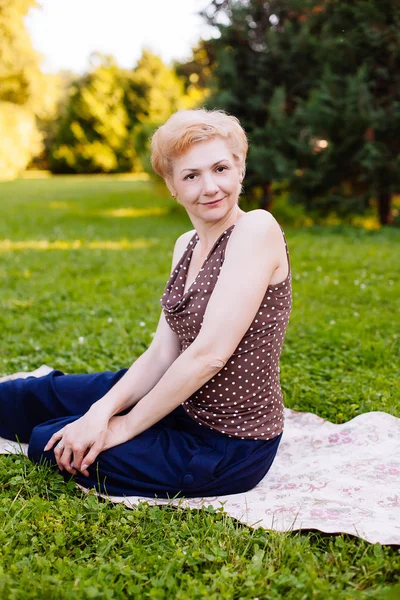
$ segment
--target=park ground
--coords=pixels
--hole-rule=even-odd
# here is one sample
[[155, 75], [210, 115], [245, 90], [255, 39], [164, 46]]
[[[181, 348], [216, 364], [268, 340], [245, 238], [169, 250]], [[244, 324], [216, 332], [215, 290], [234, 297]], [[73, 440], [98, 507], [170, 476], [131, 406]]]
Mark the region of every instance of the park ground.
[[[58, 475], [17, 455], [0, 459], [0, 597], [5, 600], [48, 599], [225, 599], [346, 600], [362, 598], [394, 600], [400, 598], [400, 554], [397, 547], [375, 545], [349, 535], [333, 535], [306, 531], [282, 533], [248, 528], [214, 508], [197, 511], [142, 505], [133, 511], [83, 493]], [[160, 298], [171, 267], [174, 239], [192, 226], [183, 210], [160, 188], [147, 181], [132, 181], [109, 177], [58, 177], [0, 183], [0, 332], [0, 375], [35, 368], [44, 363], [72, 374], [126, 368], [149, 346], [160, 315]], [[338, 424], [367, 411], [385, 411], [400, 418], [398, 365], [400, 341], [398, 327], [400, 288], [398, 265], [400, 230], [395, 228], [369, 229], [344, 225], [293, 228], [283, 223], [291, 257], [293, 277], [293, 309], [281, 359], [281, 380], [286, 407], [315, 413]]]

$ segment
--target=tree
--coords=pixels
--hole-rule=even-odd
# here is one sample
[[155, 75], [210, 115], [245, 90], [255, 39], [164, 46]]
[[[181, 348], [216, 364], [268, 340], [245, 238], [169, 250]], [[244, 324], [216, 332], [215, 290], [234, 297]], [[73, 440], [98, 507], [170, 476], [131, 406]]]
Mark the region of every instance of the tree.
[[149, 140], [154, 130], [166, 120], [174, 112], [184, 106], [184, 86], [173, 70], [165, 65], [160, 57], [145, 48], [136, 66], [132, 71], [125, 71], [122, 81], [124, 92], [124, 102], [129, 118], [130, 126], [135, 147], [144, 168], [149, 170]]
[[124, 92], [120, 84], [120, 71], [113, 58], [94, 54], [91, 58], [91, 66], [87, 74], [73, 82], [70, 91], [70, 97], [64, 112], [60, 117], [57, 131], [50, 153], [50, 168], [55, 173], [88, 173], [117, 172], [123, 170], [129, 170], [133, 167], [135, 159], [135, 150], [128, 145], [129, 127], [128, 115], [123, 102]]
[[303, 203], [308, 209], [325, 213], [334, 210], [342, 215], [366, 211], [372, 196], [377, 198], [381, 224], [391, 222], [390, 201], [393, 189], [400, 184], [400, 9], [398, 0], [382, 0], [379, 4], [371, 0], [241, 0], [214, 0], [204, 14], [209, 23], [218, 28], [221, 36], [210, 43], [216, 59], [213, 74], [212, 93], [207, 102], [207, 106], [223, 108], [240, 119], [248, 132], [251, 142], [248, 166], [247, 190], [267, 209], [272, 201], [271, 182], [285, 182], [292, 201]]
[[55, 142], [58, 131], [60, 115], [64, 115], [69, 101], [71, 86], [78, 76], [69, 70], [61, 70], [57, 74], [51, 75], [46, 75], [44, 82], [42, 93], [42, 99], [43, 103], [36, 120], [43, 142], [41, 152], [35, 155], [27, 168], [46, 169], [50, 169], [50, 161], [51, 149]]
[[192, 108], [202, 103], [205, 96], [205, 92], [196, 88], [185, 88], [183, 77], [179, 77], [175, 69], [165, 65], [160, 57], [145, 48], [135, 68], [131, 71], [125, 71], [122, 84], [125, 94], [125, 104], [129, 117], [134, 143], [144, 169], [152, 173], [150, 162], [149, 149], [151, 136], [157, 127], [161, 125], [177, 110], [187, 108]]
[[190, 93], [191, 90], [201, 90], [206, 97], [210, 83], [212, 78], [212, 74], [216, 59], [213, 40], [205, 40], [201, 39], [192, 50], [192, 58], [188, 61], [183, 62], [175, 61], [174, 67], [178, 76], [183, 80], [185, 87], [185, 91]]
[[25, 169], [32, 155], [40, 151], [42, 138], [37, 127], [36, 118], [43, 109], [43, 90], [46, 79], [40, 70], [40, 57], [33, 49], [26, 29], [23, 20], [29, 9], [37, 5], [33, 0], [1, 0], [0, 5], [0, 178], [12, 178]]
[[40, 104], [40, 90], [43, 78], [40, 68], [40, 57], [33, 49], [30, 39], [25, 27], [23, 20], [29, 9], [37, 6], [36, 0], [1, 0], [0, 7], [0, 101], [7, 102], [31, 108], [35, 112]]
[[97, 54], [93, 55], [91, 69], [86, 75], [74, 81], [70, 89], [70, 97], [59, 120], [57, 132], [51, 147], [50, 165], [53, 172], [90, 173], [150, 170], [149, 143], [153, 131], [178, 109], [192, 107], [196, 100], [196, 94], [185, 92], [183, 83], [172, 68], [167, 67], [159, 57], [145, 49], [135, 68], [131, 70], [119, 68], [112, 57], [104, 57]]

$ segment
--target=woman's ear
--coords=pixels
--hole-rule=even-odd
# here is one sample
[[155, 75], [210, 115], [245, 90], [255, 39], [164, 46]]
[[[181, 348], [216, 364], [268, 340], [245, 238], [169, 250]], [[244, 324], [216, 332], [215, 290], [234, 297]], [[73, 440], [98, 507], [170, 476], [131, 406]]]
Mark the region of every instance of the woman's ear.
[[165, 181], [166, 184], [168, 189], [170, 192], [172, 197], [176, 199], [177, 197], [177, 195], [176, 190], [175, 190], [171, 180], [169, 179], [171, 178], [166, 178]]
[[172, 177], [166, 177], [165, 180], [166, 185], [172, 197], [176, 199], [178, 195], [174, 186], [172, 179]]
[[242, 183], [244, 179], [246, 170], [246, 165], [244, 164], [240, 164], [240, 161], [239, 164], [237, 166], [239, 175], [239, 179], [240, 183]]

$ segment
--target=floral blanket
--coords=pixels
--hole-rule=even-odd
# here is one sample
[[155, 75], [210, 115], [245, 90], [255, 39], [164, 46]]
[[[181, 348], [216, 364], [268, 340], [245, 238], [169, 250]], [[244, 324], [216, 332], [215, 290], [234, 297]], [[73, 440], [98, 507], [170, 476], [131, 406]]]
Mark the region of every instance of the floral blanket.
[[[174, 500], [152, 499], [140, 497], [107, 497], [114, 502], [123, 502], [130, 508], [143, 501], [153, 504], [169, 504], [195, 508], [212, 505], [217, 509], [222, 506], [227, 514], [250, 526], [280, 531], [315, 529], [329, 533], [347, 533], [364, 539], [372, 543], [400, 545], [400, 419], [380, 411], [362, 414], [343, 424], [334, 424], [313, 414], [285, 409], [285, 427], [281, 442], [273, 465], [263, 480], [249, 492], [225, 496]], [[0, 453], [20, 452], [20, 447], [0, 437]], [[38, 376], [46, 373], [49, 367], [43, 367], [29, 374]], [[28, 376], [24, 373], [17, 376]]]

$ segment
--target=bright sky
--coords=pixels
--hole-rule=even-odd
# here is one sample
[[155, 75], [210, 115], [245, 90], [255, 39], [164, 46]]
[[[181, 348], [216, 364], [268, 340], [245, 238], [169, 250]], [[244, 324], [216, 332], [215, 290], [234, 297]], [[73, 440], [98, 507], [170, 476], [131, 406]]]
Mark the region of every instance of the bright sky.
[[43, 55], [42, 70], [48, 73], [54, 73], [61, 69], [69, 69], [75, 72], [83, 72], [88, 65], [88, 56], [95, 51], [113, 55], [121, 67], [130, 68], [135, 65], [144, 46], [149, 48], [161, 56], [167, 64], [173, 59], [183, 59], [190, 56], [190, 48], [202, 37], [207, 38], [212, 37], [213, 32], [196, 13], [210, 4], [209, 0], [38, 0], [41, 8], [31, 10], [25, 21], [35, 49]]

